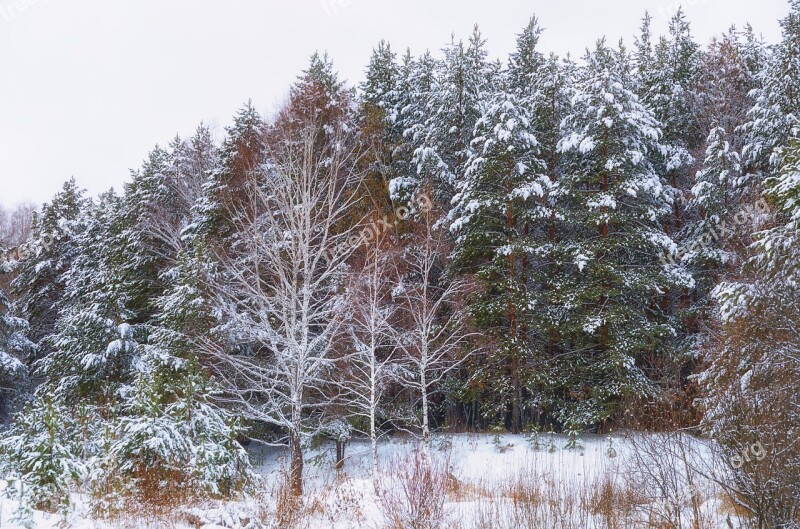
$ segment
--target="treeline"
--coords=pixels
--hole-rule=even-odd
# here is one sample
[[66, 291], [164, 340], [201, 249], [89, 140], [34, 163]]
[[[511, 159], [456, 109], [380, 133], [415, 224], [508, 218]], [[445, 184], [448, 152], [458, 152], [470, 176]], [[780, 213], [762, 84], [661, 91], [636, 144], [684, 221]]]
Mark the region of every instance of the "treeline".
[[[534, 17], [518, 36], [516, 49], [504, 64], [490, 60], [480, 31], [445, 47], [441, 56], [397, 54], [384, 41], [373, 51], [363, 84], [346, 88], [327, 57], [315, 54], [273, 119], [267, 120], [249, 104], [238, 112], [220, 145], [206, 128], [153, 150], [122, 191], [89, 198], [72, 180], [37, 213], [21, 259], [2, 264], [14, 281], [0, 303], [0, 346], [4, 407], [21, 409], [3, 444], [12, 467], [40, 508], [58, 509], [73, 481], [91, 478], [92, 492], [104, 509], [125, 498], [156, 501], [199, 495], [230, 494], [250, 479], [240, 442], [247, 436], [290, 445], [290, 486], [301, 493], [304, 446], [324, 436], [342, 443], [356, 431], [376, 440], [396, 428], [418, 432], [427, 445], [431, 429], [554, 429], [576, 435], [624, 423], [626, 410], [645, 405], [653, 418], [666, 416], [672, 426], [699, 423], [730, 447], [770, 434], [769, 442], [797, 443], [778, 433], [797, 423], [798, 339], [798, 111], [800, 107], [800, 1], [791, 0], [780, 43], [768, 47], [751, 28], [733, 29], [703, 47], [695, 41], [682, 11], [670, 20], [668, 36], [654, 38], [647, 14], [632, 48], [600, 40], [580, 61], [545, 54], [537, 47], [541, 30]], [[800, 462], [784, 449], [784, 466]]]

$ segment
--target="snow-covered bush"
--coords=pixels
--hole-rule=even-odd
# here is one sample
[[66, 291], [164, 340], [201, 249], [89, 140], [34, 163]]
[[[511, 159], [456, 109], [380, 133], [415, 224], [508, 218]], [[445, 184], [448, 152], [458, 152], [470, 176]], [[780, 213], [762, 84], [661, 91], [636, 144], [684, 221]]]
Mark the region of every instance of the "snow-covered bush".
[[382, 485], [379, 503], [384, 519], [386, 529], [439, 529], [446, 526], [448, 515], [445, 505], [447, 498], [447, 493], [453, 479], [449, 471], [449, 459], [433, 460], [426, 456], [425, 451], [419, 451], [391, 466], [391, 471]]
[[78, 425], [67, 411], [59, 406], [50, 394], [44, 394], [33, 400], [17, 418], [15, 424], [0, 443], [0, 450], [9, 467], [8, 482], [9, 495], [21, 503], [17, 518], [28, 527], [32, 522], [30, 517], [33, 509], [66, 514], [70, 507], [70, 489], [86, 475], [86, 466], [81, 458], [80, 437]]
[[237, 440], [242, 428], [230, 415], [214, 407], [209, 400], [213, 393], [206, 378], [194, 366], [188, 366], [185, 372], [158, 371], [141, 374], [119, 417], [112, 423], [108, 448], [94, 470], [94, 488], [99, 502], [110, 507], [129, 501], [154, 505], [174, 505], [193, 499], [212, 497], [227, 497], [246, 486], [252, 478], [246, 453]]

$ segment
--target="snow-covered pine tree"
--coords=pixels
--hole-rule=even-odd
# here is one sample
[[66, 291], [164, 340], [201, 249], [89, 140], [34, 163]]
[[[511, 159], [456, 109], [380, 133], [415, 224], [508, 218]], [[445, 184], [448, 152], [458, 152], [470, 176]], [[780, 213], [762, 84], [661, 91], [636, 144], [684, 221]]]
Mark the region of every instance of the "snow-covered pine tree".
[[236, 349], [236, 344], [228, 342], [227, 335], [217, 335], [210, 332], [219, 322], [214, 315], [215, 308], [211, 303], [208, 286], [214, 279], [214, 267], [209, 259], [203, 255], [201, 251], [190, 248], [180, 254], [178, 263], [163, 276], [168, 289], [155, 301], [158, 310], [151, 324], [150, 342], [156, 350], [162, 351], [162, 363], [169, 364], [175, 361], [179, 367], [184, 361], [196, 360], [203, 366], [203, 358], [198, 357], [201, 351], [215, 347], [231, 350]]
[[157, 146], [150, 152], [141, 169], [133, 173], [131, 182], [127, 184], [119, 215], [122, 231], [118, 238], [119, 256], [117, 267], [127, 296], [127, 307], [133, 315], [132, 323], [143, 324], [149, 322], [156, 309], [154, 301], [167, 288], [161, 276], [177, 263], [178, 255], [185, 246], [182, 239], [192, 219], [192, 207], [202, 195], [202, 186], [207, 174], [211, 174], [216, 162], [216, 151], [207, 129], [201, 126], [190, 140], [173, 139], [168, 150]]
[[721, 127], [715, 127], [711, 131], [707, 140], [706, 154], [703, 166], [696, 174], [696, 180], [687, 209], [697, 214], [697, 220], [688, 224], [682, 237], [680, 262], [693, 277], [694, 284], [692, 301], [681, 314], [687, 323], [685, 344], [679, 348], [693, 361], [700, 361], [705, 341], [708, 337], [706, 326], [712, 319], [716, 301], [710, 294], [720, 281], [736, 264], [737, 256], [743, 250], [737, 240], [741, 240], [739, 232], [741, 228], [734, 221], [734, 214], [739, 211], [736, 206], [742, 190], [744, 180], [739, 155], [730, 145], [726, 131]]
[[0, 451], [8, 463], [10, 472], [7, 478], [9, 495], [20, 502], [14, 517], [26, 528], [34, 529], [33, 511], [58, 512], [64, 521], [71, 505], [70, 494], [87, 474], [87, 467], [82, 450], [82, 437], [68, 409], [59, 404], [59, 400], [45, 391], [25, 407], [10, 430], [6, 431], [0, 444]]
[[373, 53], [366, 71], [366, 80], [361, 87], [362, 92], [359, 118], [361, 134], [361, 141], [365, 144], [366, 161], [369, 165], [368, 173], [361, 185], [361, 193], [366, 197], [361, 206], [366, 210], [378, 211], [384, 214], [391, 214], [391, 203], [388, 189], [391, 181], [408, 173], [411, 166], [409, 147], [403, 135], [404, 129], [400, 117], [402, 100], [404, 96], [401, 92], [401, 72], [396, 60], [396, 56], [387, 42], [381, 41]]
[[382, 40], [373, 51], [366, 71], [365, 80], [361, 86], [363, 102], [366, 108], [365, 112], [376, 112], [378, 119], [388, 126], [394, 125], [397, 121], [396, 113], [398, 109], [398, 86], [400, 79], [400, 68], [396, 61], [396, 56], [388, 42]]
[[[636, 91], [645, 107], [654, 115], [662, 132], [659, 148], [648, 155], [656, 173], [664, 187], [671, 209], [671, 215], [663, 219], [666, 233], [677, 242], [681, 241], [686, 231], [686, 225], [696, 218], [685, 209], [694, 181], [695, 156], [701, 156], [708, 130], [702, 132], [698, 116], [692, 113], [694, 97], [701, 57], [700, 47], [694, 40], [684, 10], [679, 8], [669, 21], [668, 33], [653, 44], [651, 29], [652, 18], [646, 13], [642, 25], [642, 36], [637, 40], [635, 78]], [[679, 322], [672, 346], [679, 349], [685, 340], [690, 324], [686, 310], [691, 304], [691, 291], [687, 287], [664, 291], [660, 304], [665, 310], [677, 317]], [[673, 376], [675, 372], [692, 368], [680, 364], [685, 358], [674, 357], [676, 364], [668, 363], [660, 365], [661, 377], [653, 372], [653, 378], [660, 378], [662, 385], [673, 389], [672, 400], [664, 400], [664, 405], [679, 407], [683, 405], [683, 395], [680, 378]]]
[[705, 412], [703, 424], [722, 448], [727, 459], [741, 455], [741, 447], [761, 443], [768, 458], [763, 463], [748, 459], [731, 471], [733, 486], [740, 491], [742, 500], [765, 525], [778, 527], [794, 523], [800, 504], [800, 491], [795, 477], [800, 470], [800, 449], [792, 426], [798, 423], [797, 411], [800, 401], [797, 388], [800, 384], [800, 356], [796, 353], [800, 339], [797, 323], [800, 319], [800, 276], [800, 144], [800, 140], [791, 138], [788, 147], [774, 152], [783, 163], [776, 177], [766, 180], [767, 196], [778, 212], [774, 227], [758, 233], [751, 247], [750, 258], [738, 272], [737, 280], [724, 282], [718, 286], [714, 293], [719, 304], [719, 330], [715, 347], [708, 347], [708, 369], [698, 378], [706, 392], [700, 406]]
[[539, 76], [545, 65], [545, 56], [537, 49], [542, 30], [536, 16], [532, 16], [528, 24], [517, 37], [515, 51], [509, 56], [508, 67], [508, 83], [510, 90], [520, 97], [529, 97], [536, 93], [540, 83]]
[[705, 138], [705, 134], [698, 135], [690, 104], [691, 85], [698, 72], [699, 47], [692, 37], [689, 24], [683, 10], [679, 9], [669, 21], [669, 36], [661, 38], [650, 54], [651, 38], [651, 17], [646, 13], [642, 26], [642, 37], [637, 41], [636, 90], [642, 102], [653, 114], [662, 130], [661, 148], [649, 155], [673, 203], [673, 214], [668, 226], [672, 235], [684, 226], [684, 198], [692, 184], [691, 168], [693, 161], [692, 152]]
[[[175, 165], [172, 152], [156, 146], [148, 155], [141, 169], [132, 173], [132, 179], [125, 187], [125, 192], [119, 203], [119, 209], [113, 222], [117, 225], [118, 234], [110, 234], [116, 242], [116, 255], [109, 255], [125, 296], [125, 307], [130, 313], [129, 323], [145, 324], [153, 314], [153, 301], [164, 289], [159, 275], [169, 267], [180, 248], [180, 229], [184, 222], [178, 194], [173, 190], [176, 186], [169, 180]], [[180, 139], [175, 139], [172, 144], [180, 147]]]
[[181, 219], [185, 224], [190, 219], [192, 207], [202, 194], [202, 187], [207, 177], [213, 170], [217, 163], [218, 153], [210, 129], [202, 123], [188, 140], [177, 138], [170, 144], [171, 156], [166, 178], [168, 190], [174, 195], [171, 206], [176, 208], [175, 217]]
[[398, 202], [407, 202], [425, 186], [417, 164], [414, 160], [414, 153], [425, 137], [429, 106], [435, 87], [436, 71], [439, 65], [428, 50], [415, 60], [408, 49], [402, 60], [398, 89], [398, 98], [395, 114], [404, 139], [403, 154], [409, 162], [404, 171], [394, 177], [389, 183], [389, 193], [392, 200]]
[[743, 154], [747, 163], [753, 170], [764, 172], [772, 176], [782, 164], [780, 154], [787, 143], [788, 139], [800, 125], [800, 55], [800, 0], [790, 0], [791, 12], [781, 22], [783, 40], [775, 46], [759, 76], [761, 86], [753, 91], [756, 102], [750, 114], [751, 120], [745, 127], [749, 140]]
[[[228, 336], [213, 336], [209, 331], [219, 323], [213, 316], [215, 308], [210, 302], [207, 287], [214, 269], [213, 263], [216, 244], [212, 237], [197, 237], [206, 231], [197, 229], [206, 225], [204, 204], [208, 205], [209, 195], [204, 194], [204, 184], [218, 178], [219, 157], [208, 127], [200, 126], [193, 137], [187, 141], [177, 139], [172, 143], [168, 166], [162, 179], [155, 187], [163, 207], [155, 210], [151, 221], [141, 225], [141, 231], [168, 251], [164, 254], [155, 251], [155, 255], [167, 268], [159, 272], [158, 279], [163, 288], [149, 303], [154, 312], [149, 322], [149, 342], [162, 357], [162, 363], [179, 365], [186, 361], [197, 361], [203, 366], [203, 359], [199, 358], [200, 343], [206, 340], [219, 339], [218, 346], [233, 351], [238, 345]], [[227, 157], [236, 157], [230, 149], [237, 143], [231, 139], [226, 145]], [[169, 204], [171, 209], [165, 210], [162, 204]], [[174, 198], [168, 199], [165, 194], [170, 194]]]
[[515, 433], [521, 432], [526, 371], [532, 368], [532, 354], [529, 335], [539, 330], [533, 323], [534, 314], [542, 309], [542, 300], [538, 298], [540, 282], [532, 278], [540, 268], [539, 253], [545, 242], [551, 211], [547, 204], [551, 180], [544, 174], [545, 164], [539, 155], [540, 147], [534, 133], [531, 113], [520, 98], [511, 93], [509, 86], [504, 86], [486, 104], [486, 109], [477, 123], [465, 176], [457, 184], [457, 190], [449, 216], [456, 243], [453, 266], [460, 274], [476, 274], [482, 289], [472, 307], [477, 324], [499, 342], [484, 366], [485, 384], [490, 385], [493, 415], [510, 413], [511, 430]]
[[508, 61], [512, 88], [530, 114], [533, 132], [539, 143], [539, 155], [544, 163], [544, 172], [548, 178], [549, 189], [540, 204], [539, 208], [550, 211], [545, 225], [541, 222], [531, 224], [526, 228], [530, 239], [537, 242], [538, 248], [525, 259], [531, 271], [527, 280], [528, 295], [536, 298], [536, 309], [528, 313], [536, 319], [528, 322], [527, 331], [530, 351], [534, 352], [525, 385], [529, 392], [528, 407], [535, 408], [537, 420], [549, 420], [550, 406], [547, 397], [554, 379], [550, 375], [550, 360], [561, 352], [557, 330], [558, 321], [562, 317], [556, 300], [552, 298], [553, 286], [549, 278], [558, 275], [559, 268], [565, 259], [557, 242], [564, 232], [559, 190], [559, 181], [563, 173], [562, 153], [557, 149], [561, 137], [561, 124], [570, 107], [569, 86], [574, 76], [575, 66], [570, 59], [562, 60], [552, 53], [546, 60], [536, 48], [541, 31], [535, 16], [517, 38], [517, 49]]
[[64, 275], [64, 294], [54, 331], [46, 340], [52, 351], [38, 362], [37, 368], [44, 375], [49, 386], [61, 401], [73, 403], [88, 397], [93, 404], [100, 398], [108, 402], [118, 398], [122, 387], [131, 382], [133, 365], [136, 359], [135, 347], [111, 347], [119, 338], [119, 326], [126, 325], [125, 339], [134, 339], [128, 335], [132, 330], [127, 324], [134, 316], [127, 308], [129, 300], [120, 261], [124, 258], [120, 246], [125, 228], [121, 214], [123, 199], [111, 191], [102, 195], [96, 203], [87, 207], [82, 219], [84, 228], [74, 236], [75, 256], [68, 271]]
[[481, 102], [492, 92], [492, 80], [499, 69], [497, 65], [488, 61], [488, 53], [485, 48], [485, 40], [476, 25], [467, 46], [461, 41], [456, 42], [454, 38], [444, 50], [444, 58], [438, 65], [434, 84], [431, 89], [423, 122], [415, 133], [417, 141], [414, 160], [418, 167], [418, 177], [423, 184], [429, 184], [434, 193], [433, 200], [446, 208], [456, 191], [457, 182], [463, 178], [471, 152], [470, 145], [475, 125], [482, 114]]
[[665, 344], [676, 334], [674, 323], [660, 305], [660, 297], [671, 288], [686, 280], [658, 261], [663, 254], [674, 252], [675, 245], [662, 228], [662, 219], [669, 211], [669, 197], [651, 162], [652, 155], [660, 150], [658, 121], [623, 81], [618, 55], [600, 40], [595, 51], [588, 54], [573, 96], [573, 109], [564, 122], [564, 136], [559, 149], [569, 157], [566, 173], [560, 182], [565, 193], [567, 231], [560, 242], [566, 252], [572, 255], [572, 264], [559, 276], [552, 278], [566, 313], [560, 329], [572, 352], [560, 360], [560, 380], [563, 402], [558, 414], [561, 424], [579, 428], [604, 421], [612, 417], [621, 398], [627, 395], [647, 395], [653, 390], [647, 375], [647, 370], [657, 364], [659, 355], [665, 355]]
[[[0, 287], [0, 421], [5, 422], [18, 403], [21, 393], [31, 388], [25, 387], [28, 373], [27, 363], [35, 352], [35, 345], [27, 338], [28, 326], [26, 321], [14, 316], [10, 302], [4, 291]], [[0, 263], [0, 273], [2, 273], [2, 268], [6, 263]]]
[[696, 184], [691, 188], [692, 195], [688, 206], [698, 211], [700, 220], [693, 224], [683, 244], [686, 252], [681, 259], [691, 270], [696, 281], [704, 280], [696, 286], [702, 298], [716, 285], [725, 266], [730, 265], [735, 256], [725, 249], [731, 242], [733, 205], [742, 186], [743, 180], [739, 154], [730, 145], [726, 130], [721, 127], [715, 127], [711, 131], [707, 140], [706, 155], [702, 169], [696, 173]]
[[641, 96], [649, 91], [651, 87], [655, 84], [654, 52], [652, 28], [652, 16], [646, 10], [640, 28], [640, 35], [636, 37], [634, 43], [636, 50], [634, 57], [634, 68], [636, 89], [635, 92]]
[[751, 77], [756, 78], [763, 69], [767, 61], [768, 51], [767, 45], [762, 34], [757, 34], [751, 24], [747, 23], [744, 27], [744, 31], [740, 34], [741, 40], [741, 53], [745, 64]]
[[560, 125], [569, 107], [569, 97], [567, 87], [570, 82], [570, 71], [572, 67], [569, 61], [561, 61], [556, 55], [552, 54], [546, 58], [536, 48], [542, 30], [539, 26], [537, 18], [533, 17], [522, 33], [518, 36], [516, 51], [510, 56], [508, 71], [510, 89], [530, 112], [534, 133], [540, 145], [540, 155], [546, 164], [546, 172], [553, 184], [557, 182], [560, 170], [560, 154], [557, 148], [558, 142], [561, 138]]
[[110, 443], [99, 459], [92, 484], [96, 502], [112, 506], [173, 505], [214, 497], [229, 497], [249, 484], [253, 478], [246, 453], [237, 440], [242, 431], [240, 424], [232, 415], [220, 409], [211, 401], [217, 392], [195, 362], [184, 362], [177, 368], [175, 363], [164, 363], [162, 355], [144, 357], [131, 391], [120, 408], [120, 415], [111, 424]]
[[18, 315], [28, 321], [30, 325], [29, 339], [37, 345], [37, 355], [47, 354], [49, 348], [41, 340], [53, 332], [58, 313], [60, 303], [64, 294], [64, 275], [68, 270], [76, 254], [74, 238], [80, 231], [80, 216], [87, 203], [83, 190], [79, 189], [73, 178], [63, 184], [62, 190], [34, 216], [32, 237], [21, 249], [22, 258], [15, 271], [17, 274], [12, 284], [18, 308]]
[[198, 199], [193, 208], [193, 221], [183, 235], [190, 238], [200, 236], [211, 241], [219, 242], [232, 235], [232, 224], [233, 219], [229, 218], [237, 203], [245, 198], [244, 184], [250, 180], [253, 174], [259, 170], [264, 158], [265, 147], [263, 137], [265, 124], [253, 106], [251, 100], [234, 115], [234, 123], [226, 129], [227, 134], [219, 150], [217, 162], [204, 184], [202, 196]]

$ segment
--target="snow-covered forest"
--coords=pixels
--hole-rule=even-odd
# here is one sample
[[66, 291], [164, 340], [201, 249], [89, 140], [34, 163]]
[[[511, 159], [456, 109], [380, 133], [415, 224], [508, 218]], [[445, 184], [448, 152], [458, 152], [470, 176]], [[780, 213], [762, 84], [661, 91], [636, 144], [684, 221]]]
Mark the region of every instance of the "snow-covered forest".
[[331, 56], [315, 53], [292, 85], [285, 103], [266, 116], [246, 102], [219, 139], [207, 125], [152, 151], [122, 189], [90, 197], [73, 178], [45, 205], [0, 212], [0, 489], [0, 525], [100, 524], [236, 527], [539, 528], [800, 528], [800, 0], [789, 0], [781, 42], [764, 42], [755, 27], [733, 28], [710, 42], [697, 42], [682, 10], [671, 19], [667, 36], [655, 36], [647, 14], [631, 43], [598, 40], [580, 59], [547, 54], [539, 47], [540, 22], [522, 20], [515, 51], [503, 61], [491, 60], [480, 29], [438, 51], [413, 55], [380, 42], [355, 86], [338, 77]]

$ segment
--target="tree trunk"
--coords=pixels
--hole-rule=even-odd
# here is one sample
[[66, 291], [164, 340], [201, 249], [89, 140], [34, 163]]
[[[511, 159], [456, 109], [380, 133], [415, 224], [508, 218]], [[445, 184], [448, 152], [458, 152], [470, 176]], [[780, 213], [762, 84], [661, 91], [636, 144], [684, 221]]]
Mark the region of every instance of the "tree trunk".
[[296, 496], [302, 496], [303, 492], [303, 456], [300, 435], [298, 431], [292, 431], [290, 434], [290, 457], [289, 484], [292, 494]]
[[429, 461], [430, 455], [430, 431], [428, 411], [427, 382], [424, 370], [421, 374], [422, 400], [422, 438], [424, 454], [426, 461]]
[[376, 494], [380, 493], [379, 492], [378, 459], [377, 438], [375, 431], [374, 421], [374, 413], [371, 419], [372, 423], [371, 432], [371, 442], [372, 470], [372, 474], [373, 486]]
[[513, 394], [512, 401], [511, 430], [513, 434], [519, 434], [521, 430], [521, 387], [519, 375], [518, 359], [514, 356], [511, 362], [512, 373], [511, 375]]
[[335, 467], [337, 471], [342, 469], [344, 465], [345, 456], [346, 440], [341, 438], [337, 438], [336, 443], [336, 458]]
[[[509, 298], [508, 314], [510, 329], [510, 336], [513, 342], [512, 350], [511, 352], [512, 356], [510, 364], [512, 389], [513, 393], [512, 398], [511, 429], [513, 434], [519, 434], [521, 430], [521, 397], [518, 352], [517, 348], [521, 342], [518, 332], [517, 314], [513, 299]], [[507, 241], [511, 246], [514, 242], [512, 236], [516, 223], [513, 201], [509, 201], [507, 205], [507, 230], [508, 230]], [[514, 252], [510, 252], [508, 258], [508, 269], [509, 279], [513, 282], [516, 278], [517, 273], [516, 258]], [[508, 189], [508, 193], [511, 194], [512, 189]], [[509, 170], [514, 171], [512, 166]]]

